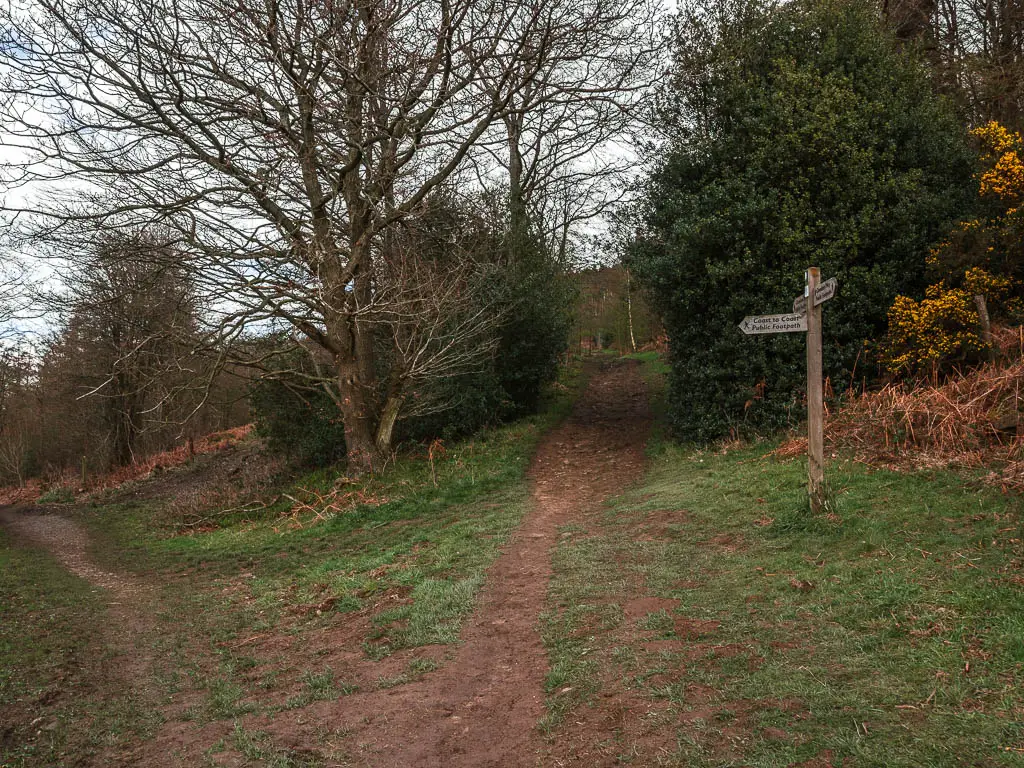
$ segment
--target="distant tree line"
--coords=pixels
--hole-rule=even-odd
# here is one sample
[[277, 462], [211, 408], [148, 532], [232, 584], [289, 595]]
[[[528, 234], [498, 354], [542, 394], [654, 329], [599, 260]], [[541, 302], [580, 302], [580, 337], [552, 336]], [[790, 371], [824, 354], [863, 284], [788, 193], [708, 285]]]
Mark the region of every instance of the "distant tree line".
[[650, 308], [645, 296], [628, 269], [619, 264], [578, 270], [574, 276], [577, 291], [574, 321], [569, 340], [571, 351], [580, 354], [609, 349], [625, 353], [633, 353], [655, 344], [663, 332], [659, 318]]
[[994, 120], [1015, 130], [1024, 129], [1024, 7], [1015, 0], [881, 0], [882, 16], [899, 41], [912, 45], [918, 51], [930, 70], [938, 91], [952, 100], [962, 115], [972, 124], [979, 125]]
[[36, 302], [48, 306], [56, 325], [47, 337], [31, 339], [12, 335], [0, 348], [0, 481], [21, 483], [33, 476], [58, 476], [68, 468], [94, 473], [134, 462], [162, 450], [182, 445], [188, 437], [244, 423], [248, 418], [247, 373], [219, 366], [217, 355], [201, 346], [194, 290], [186, 274], [176, 267], [172, 255], [143, 231], [127, 238], [112, 234], [98, 239], [93, 250], [66, 264], [68, 270], [50, 280], [50, 292], [36, 296]]

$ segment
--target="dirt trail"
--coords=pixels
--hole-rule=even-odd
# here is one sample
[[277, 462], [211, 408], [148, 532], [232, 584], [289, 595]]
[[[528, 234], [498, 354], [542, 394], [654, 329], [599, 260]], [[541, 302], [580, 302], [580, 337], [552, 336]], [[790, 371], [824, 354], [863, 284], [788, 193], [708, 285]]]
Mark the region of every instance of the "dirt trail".
[[[543, 438], [531, 467], [533, 506], [488, 573], [474, 614], [464, 625], [460, 644], [450, 661], [415, 682], [381, 690], [370, 689], [297, 711], [297, 719], [283, 712], [246, 717], [245, 724], [270, 733], [278, 745], [303, 753], [324, 729], [345, 734], [346, 764], [387, 768], [437, 768], [531, 767], [542, 764], [545, 745], [536, 727], [545, 712], [543, 688], [549, 662], [540, 635], [539, 617], [545, 608], [552, 567], [552, 550], [558, 540], [559, 528], [599, 510], [601, 502], [639, 477], [644, 463], [643, 450], [650, 422], [645, 386], [635, 361], [604, 360], [593, 363], [588, 385], [568, 420]], [[0, 507], [0, 523], [25, 543], [50, 551], [69, 570], [106, 591], [111, 606], [102, 644], [113, 649], [111, 691], [143, 686], [155, 666], [151, 641], [158, 629], [146, 608], [157, 601], [153, 586], [134, 576], [104, 570], [89, 559], [89, 536], [77, 522], [37, 507], [26, 510]], [[230, 723], [215, 722], [197, 730], [196, 725], [171, 718], [152, 739], [136, 745], [128, 754], [110, 755], [110, 764], [177, 766], [194, 764], [202, 750], [230, 734]], [[146, 691], [137, 691], [155, 707], [161, 707]]]
[[359, 743], [364, 766], [470, 768], [536, 766], [543, 744], [536, 727], [544, 712], [543, 683], [549, 664], [539, 631], [539, 616], [543, 612], [552, 571], [551, 557], [560, 527], [598, 508], [602, 501], [639, 477], [644, 463], [643, 450], [650, 422], [645, 387], [634, 362], [601, 362], [570, 418], [542, 441], [532, 467], [534, 506], [489, 572], [474, 615], [462, 630], [462, 642], [453, 660], [419, 682], [397, 688], [345, 697], [330, 714], [340, 720], [329, 724], [353, 733], [352, 743]]
[[[94, 656], [105, 671], [103, 676], [110, 684], [98, 694], [107, 697], [122, 697], [128, 689], [141, 694], [142, 690], [137, 687], [150, 673], [154, 660], [149, 641], [157, 630], [145, 607], [153, 602], [152, 587], [131, 575], [105, 570], [92, 561], [89, 554], [90, 538], [84, 527], [75, 521], [59, 514], [46, 512], [44, 507], [0, 507], [0, 524], [18, 540], [28, 545], [48, 552], [68, 570], [98, 588], [102, 588], [108, 601], [108, 613], [101, 636], [93, 639], [96, 644]], [[114, 651], [114, 657], [107, 655], [110, 650]]]
[[112, 600], [138, 595], [142, 587], [138, 582], [123, 575], [104, 570], [91, 561], [88, 554], [89, 536], [83, 527], [74, 521], [57, 514], [42, 514], [22, 510], [12, 507], [2, 507], [0, 511], [0, 523], [18, 538], [31, 545], [48, 551], [71, 572], [94, 585], [108, 590]]

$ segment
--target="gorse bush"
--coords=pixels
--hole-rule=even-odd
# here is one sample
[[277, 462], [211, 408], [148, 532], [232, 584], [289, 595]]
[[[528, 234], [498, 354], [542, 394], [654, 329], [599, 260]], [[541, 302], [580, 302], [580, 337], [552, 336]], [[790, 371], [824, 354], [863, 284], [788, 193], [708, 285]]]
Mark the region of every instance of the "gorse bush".
[[983, 197], [993, 196], [1005, 201], [1018, 202], [1024, 190], [1024, 165], [1019, 154], [1022, 150], [1022, 138], [1020, 134], [1009, 130], [995, 120], [971, 131], [981, 144], [983, 154], [987, 156], [990, 166], [980, 174], [980, 193]]
[[947, 237], [930, 251], [925, 263], [932, 282], [919, 302], [910, 296], [897, 296], [889, 312], [889, 329], [883, 345], [883, 359], [889, 372], [900, 376], [938, 375], [967, 364], [979, 362], [989, 350], [981, 332], [980, 319], [975, 297], [983, 297], [990, 318], [998, 320], [1019, 320], [1024, 312], [1021, 281], [1024, 277], [1023, 218], [1019, 210], [1024, 194], [1024, 141], [1020, 135], [993, 121], [971, 131], [979, 152], [980, 169], [976, 175], [979, 215], [954, 225]]
[[665, 320], [671, 348], [670, 406], [672, 423], [679, 437], [701, 441], [780, 428], [804, 416], [805, 354], [802, 333], [746, 337], [736, 327], [744, 315], [786, 312], [802, 289], [807, 265], [820, 266], [823, 278], [838, 277], [840, 289], [824, 311], [825, 373], [836, 383], [873, 373], [865, 357], [868, 342], [883, 335], [895, 295], [919, 295], [926, 285], [925, 258], [929, 247], [971, 202], [972, 157], [965, 133], [950, 110], [933, 94], [923, 67], [899, 50], [869, 3], [799, 1], [787, 4], [734, 3], [699, 13], [687, 5], [675, 44], [675, 70], [661, 102], [663, 127], [672, 138], [644, 185], [636, 238], [627, 258]]
[[922, 300], [918, 302], [908, 296], [897, 296], [889, 312], [889, 330], [884, 344], [883, 359], [889, 371], [896, 374], [940, 373], [957, 364], [978, 362], [988, 346], [982, 337], [979, 313], [974, 297], [983, 296], [989, 309], [1002, 308], [1013, 287], [1012, 281], [1008, 278], [993, 275], [977, 267], [967, 270], [959, 287], [950, 286], [943, 281], [928, 287]]

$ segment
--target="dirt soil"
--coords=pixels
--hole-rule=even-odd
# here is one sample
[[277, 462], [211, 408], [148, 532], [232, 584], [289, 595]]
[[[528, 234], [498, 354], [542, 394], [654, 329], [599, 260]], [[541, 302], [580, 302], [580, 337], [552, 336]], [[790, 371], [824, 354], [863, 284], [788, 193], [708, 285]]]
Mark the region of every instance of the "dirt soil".
[[[378, 663], [367, 659], [353, 640], [361, 631], [359, 619], [320, 638], [302, 638], [296, 642], [312, 649], [329, 642], [333, 656], [320, 661], [346, 661], [345, 680], [378, 680], [389, 665], [398, 668], [411, 658], [429, 656], [442, 662], [438, 669], [413, 682], [382, 689], [371, 685], [352, 695], [270, 715], [248, 715], [242, 725], [269, 733], [277, 745], [300, 755], [322, 741], [324, 729], [343, 735], [346, 764], [379, 768], [521, 766], [559, 764], [536, 726], [544, 715], [544, 680], [549, 664], [540, 634], [539, 617], [545, 610], [553, 553], [562, 526], [584, 519], [598, 510], [603, 501], [640, 477], [644, 464], [644, 447], [650, 424], [646, 388], [634, 361], [601, 361], [594, 364], [588, 384], [569, 419], [542, 439], [531, 469], [534, 505], [489, 571], [474, 613], [463, 627], [460, 645], [454, 649], [415, 649]], [[112, 614], [118, 625], [147, 631], [142, 604], [148, 587], [135, 579], [102, 570], [88, 560], [86, 534], [74, 523], [52, 514], [0, 511], [0, 521], [24, 541], [51, 550], [68, 569], [110, 592]], [[131, 756], [134, 765], [196, 765], [214, 740], [230, 735], [232, 724], [219, 722], [203, 728], [169, 717], [156, 736]], [[252, 643], [247, 650], [257, 657], [292, 649], [293, 638], [274, 635]], [[151, 660], [141, 657], [131, 671], [136, 676]]]

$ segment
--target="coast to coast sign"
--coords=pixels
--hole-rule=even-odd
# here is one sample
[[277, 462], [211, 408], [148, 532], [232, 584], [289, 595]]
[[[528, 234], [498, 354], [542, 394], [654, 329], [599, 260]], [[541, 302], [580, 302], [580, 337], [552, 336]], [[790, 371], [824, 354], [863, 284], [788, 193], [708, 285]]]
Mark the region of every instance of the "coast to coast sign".
[[[809, 493], [811, 510], [816, 513], [820, 511], [824, 500], [823, 392], [822, 371], [822, 304], [835, 296], [838, 286], [836, 278], [820, 282], [820, 270], [816, 267], [810, 267], [805, 274], [806, 280], [804, 294], [793, 301], [793, 313], [753, 316], [746, 316], [738, 326], [745, 335], [752, 335], [797, 332], [806, 332], [807, 350], [808, 457]], [[814, 297], [810, 303], [808, 297]]]
[[750, 316], [745, 317], [739, 326], [743, 333], [749, 335], [794, 332], [802, 332], [807, 330], [807, 316], [803, 313]]

